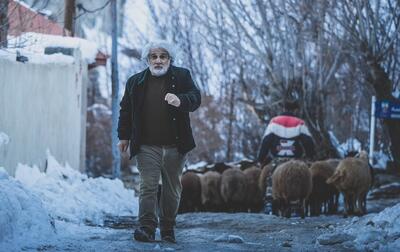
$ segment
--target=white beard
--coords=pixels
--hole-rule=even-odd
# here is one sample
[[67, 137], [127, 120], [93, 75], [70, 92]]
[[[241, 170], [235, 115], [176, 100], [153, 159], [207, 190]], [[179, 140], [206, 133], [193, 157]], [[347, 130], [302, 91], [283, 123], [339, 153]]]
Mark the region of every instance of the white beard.
[[169, 66], [169, 64], [166, 66], [161, 67], [163, 68], [157, 68], [157, 69], [153, 66], [151, 66], [149, 67], [150, 71], [153, 76], [159, 77], [166, 74], [168, 70]]

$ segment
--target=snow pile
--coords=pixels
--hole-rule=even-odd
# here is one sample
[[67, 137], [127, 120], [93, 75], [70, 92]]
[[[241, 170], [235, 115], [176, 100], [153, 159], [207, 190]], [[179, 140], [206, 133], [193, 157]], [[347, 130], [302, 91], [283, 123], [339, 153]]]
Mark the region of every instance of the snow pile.
[[8, 135], [3, 132], [0, 132], [0, 147], [3, 145], [5, 145], [9, 143], [10, 141], [10, 139]]
[[[340, 143], [332, 131], [329, 131], [330, 140], [335, 147], [337, 151], [341, 158], [343, 158], [350, 152], [355, 151], [359, 151], [362, 149], [362, 145], [360, 141], [359, 140], [355, 138], [351, 138], [347, 139], [344, 143]], [[373, 155], [374, 163], [373, 167], [376, 168], [382, 169], [386, 169], [387, 163], [390, 159], [388, 155], [384, 153], [384, 148], [383, 144], [381, 144], [380, 149], [375, 151]]]
[[59, 53], [57, 54], [47, 55], [35, 53], [31, 51], [24, 49], [8, 49], [6, 50], [0, 50], [0, 59], [6, 59], [12, 61], [16, 61], [17, 52], [19, 52], [21, 56], [26, 56], [28, 59], [28, 63], [41, 64], [61, 64], [66, 65], [73, 64], [74, 61], [73, 57], [65, 55]]
[[85, 175], [71, 168], [67, 164], [65, 167], [61, 165], [49, 153], [46, 173], [40, 172], [38, 168], [19, 164], [16, 170], [15, 178], [28, 188], [38, 195], [43, 201], [45, 207], [53, 217], [58, 219], [76, 223], [88, 223], [98, 225], [103, 225], [104, 218], [108, 216], [137, 216], [138, 208], [138, 200], [134, 196], [134, 191], [125, 188], [122, 182], [118, 179], [114, 180], [103, 178], [89, 178]]
[[345, 157], [349, 152], [356, 151], [360, 151], [362, 148], [361, 143], [358, 139], [354, 138], [349, 138], [343, 143], [338, 146], [338, 151], [342, 157]]
[[108, 118], [112, 113], [110, 109], [105, 105], [103, 104], [95, 103], [87, 109], [88, 112], [92, 112], [94, 116], [97, 120], [101, 118]]
[[[335, 240], [335, 243], [343, 243], [346, 248], [367, 251], [373, 251], [377, 250], [382, 251], [400, 251], [400, 202], [396, 205], [388, 208], [377, 214], [372, 214], [362, 217], [363, 218], [354, 217], [351, 223], [344, 227], [338, 228], [333, 233], [321, 235], [317, 240], [320, 245], [330, 245], [335, 244], [326, 241]], [[340, 236], [344, 239], [335, 239]]]
[[376, 168], [382, 169], [386, 169], [387, 165], [387, 163], [390, 159], [387, 154], [384, 153], [382, 148], [378, 151], [374, 151], [374, 159], [375, 161], [373, 167]]
[[50, 216], [48, 212], [43, 205], [41, 199], [34, 193], [33, 193], [18, 181], [8, 175], [4, 168], [0, 168], [0, 245], [1, 251], [19, 251], [21, 247], [34, 244], [38, 244], [42, 241], [51, 239], [55, 234], [54, 221]]
[[81, 52], [82, 59], [87, 63], [94, 63], [98, 50], [98, 46], [93, 42], [81, 38], [73, 37], [67, 37], [45, 34], [30, 32], [28, 32], [16, 37], [11, 38], [8, 43], [10, 48], [23, 48], [25, 52], [29, 52], [35, 54], [39, 54], [44, 55], [44, 51], [46, 47], [54, 47], [75, 48], [79, 48]]
[[400, 99], [400, 88], [396, 88], [392, 93], [392, 96], [396, 98], [396, 99]]
[[186, 168], [185, 166], [186, 170], [200, 170], [205, 167], [207, 166], [207, 162], [203, 161], [201, 161], [199, 162], [194, 164], [188, 165]]

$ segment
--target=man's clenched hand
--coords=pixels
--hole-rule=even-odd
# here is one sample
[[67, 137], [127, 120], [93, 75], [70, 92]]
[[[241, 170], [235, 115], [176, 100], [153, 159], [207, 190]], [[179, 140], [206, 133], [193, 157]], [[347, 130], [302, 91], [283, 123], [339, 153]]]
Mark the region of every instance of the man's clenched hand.
[[178, 107], [180, 106], [181, 102], [179, 98], [174, 94], [171, 93], [167, 93], [165, 97], [165, 101], [167, 101], [167, 103], [173, 106]]

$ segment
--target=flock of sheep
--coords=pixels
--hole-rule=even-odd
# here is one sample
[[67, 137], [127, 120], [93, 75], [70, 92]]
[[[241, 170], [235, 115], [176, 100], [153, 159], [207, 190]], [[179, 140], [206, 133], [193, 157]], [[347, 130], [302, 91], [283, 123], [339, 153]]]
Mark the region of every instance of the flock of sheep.
[[[342, 193], [344, 198], [344, 216], [351, 215], [362, 215], [366, 213], [366, 197], [372, 182], [372, 171], [369, 167], [367, 153], [363, 151], [356, 157], [348, 157], [344, 159], [330, 159], [322, 161], [308, 162], [297, 160], [290, 160], [277, 166], [272, 174], [272, 210], [273, 214], [287, 217], [291, 216], [293, 210], [303, 218], [307, 216], [317, 216], [321, 214], [334, 214], [338, 212], [339, 194]], [[217, 164], [210, 168], [205, 168], [201, 171], [197, 170], [186, 170], [182, 176], [182, 192], [179, 213], [198, 211], [257, 212], [261, 212], [264, 207], [264, 197], [266, 189], [266, 181], [271, 172], [272, 164], [267, 165], [262, 168], [248, 162], [243, 162], [236, 165]]]

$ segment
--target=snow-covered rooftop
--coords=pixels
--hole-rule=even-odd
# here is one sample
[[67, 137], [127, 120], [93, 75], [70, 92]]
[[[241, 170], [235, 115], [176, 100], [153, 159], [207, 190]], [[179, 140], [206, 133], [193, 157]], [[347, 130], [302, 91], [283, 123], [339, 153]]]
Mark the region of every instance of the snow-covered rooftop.
[[19, 50], [29, 54], [35, 54], [44, 55], [45, 47], [55, 47], [74, 48], [79, 48], [81, 52], [82, 59], [89, 64], [94, 62], [98, 51], [98, 47], [96, 43], [81, 38], [75, 37], [68, 37], [52, 35], [31, 32], [27, 32], [17, 37], [11, 37], [8, 42], [8, 47], [13, 49], [11, 50]]

